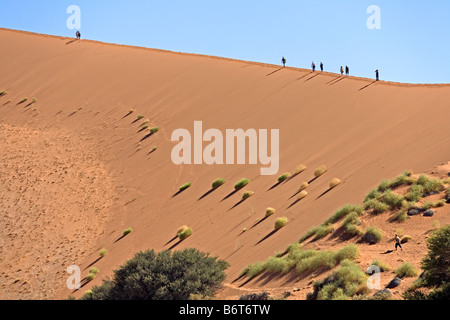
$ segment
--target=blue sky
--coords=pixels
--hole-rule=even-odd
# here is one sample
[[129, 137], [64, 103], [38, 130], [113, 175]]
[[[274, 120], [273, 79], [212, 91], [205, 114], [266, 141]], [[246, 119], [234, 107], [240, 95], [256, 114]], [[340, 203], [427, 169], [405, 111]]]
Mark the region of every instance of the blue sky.
[[[382, 80], [415, 83], [450, 83], [450, 1], [446, 0], [339, 0], [141, 0], [89, 0], [0, 0], [0, 27], [64, 36], [74, 36], [76, 30], [69, 30], [66, 23], [68, 5], [78, 5], [81, 10], [81, 30], [83, 38], [108, 42], [211, 55], [261, 62], [279, 64], [282, 56], [286, 57], [288, 66], [309, 68], [312, 61], [324, 63], [326, 71], [338, 72], [341, 65], [348, 65], [353, 76], [374, 77], [374, 70], [379, 69]], [[381, 29], [370, 30], [365, 23], [369, 17], [366, 9], [371, 5], [377, 5], [381, 11]]]

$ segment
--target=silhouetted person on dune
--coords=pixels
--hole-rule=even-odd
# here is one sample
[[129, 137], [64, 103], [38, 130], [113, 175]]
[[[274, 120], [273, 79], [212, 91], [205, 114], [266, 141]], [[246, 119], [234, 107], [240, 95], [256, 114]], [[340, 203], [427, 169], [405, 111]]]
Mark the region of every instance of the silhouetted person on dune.
[[343, 67], [341, 66], [340, 70], [341, 74], [342, 76], [344, 72], [344, 71]]
[[283, 56], [282, 61], [283, 67], [285, 67], [286, 63], [286, 58], [284, 57]]
[[349, 68], [350, 67], [346, 66], [346, 74], [348, 77], [349, 73]]
[[76, 33], [76, 37], [77, 39], [81, 39], [81, 35], [80, 31], [77, 31]]
[[322, 62], [321, 61], [320, 66], [321, 72], [325, 71], [324, 70], [324, 66]]
[[376, 75], [376, 81], [379, 81], [379, 70], [378, 69], [375, 71]]
[[315, 64], [313, 60], [312, 65], [312, 71], [315, 72], [316, 65]]

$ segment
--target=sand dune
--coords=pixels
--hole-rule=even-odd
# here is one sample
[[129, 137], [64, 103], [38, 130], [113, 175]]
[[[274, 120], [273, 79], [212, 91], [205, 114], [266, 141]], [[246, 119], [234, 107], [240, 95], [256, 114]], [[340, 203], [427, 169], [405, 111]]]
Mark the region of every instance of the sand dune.
[[[1, 251], [15, 256], [14, 263], [1, 261], [1, 298], [65, 298], [72, 292], [65, 288], [65, 267], [76, 263], [83, 269], [98, 258], [98, 249], [105, 247], [110, 253], [95, 264], [101, 273], [76, 296], [98, 283], [137, 251], [151, 248], [158, 250], [168, 249], [173, 243], [166, 245], [182, 224], [192, 227], [195, 234], [174, 248], [194, 247], [229, 261], [228, 282], [232, 281], [246, 264], [267, 258], [296, 240], [310, 227], [321, 223], [337, 208], [347, 203], [358, 203], [381, 179], [393, 177], [406, 169], [426, 173], [450, 159], [449, 97], [450, 85], [408, 85], [328, 74], [313, 74], [306, 70], [243, 61], [106, 44], [90, 41], [32, 34], [2, 29], [0, 33], [2, 69], [0, 89], [9, 92], [0, 98], [1, 152], [0, 226], [7, 234], [1, 234]], [[178, 128], [192, 129], [195, 120], [202, 120], [205, 128], [232, 129], [280, 129], [280, 174], [293, 171], [300, 162], [308, 166], [307, 171], [269, 191], [277, 181], [277, 176], [260, 176], [260, 165], [173, 165], [170, 156], [172, 150], [171, 133]], [[326, 164], [328, 172], [310, 185], [308, 198], [290, 207], [302, 181], [311, 181], [315, 167]], [[41, 276], [48, 280], [43, 294], [32, 287], [18, 288], [21, 282], [12, 285], [24, 269], [29, 275], [27, 282], [42, 281], [30, 272], [36, 266], [42, 269]], [[278, 216], [286, 216], [290, 223], [279, 232], [261, 242], [273, 229], [273, 223]], [[162, 130], [146, 139], [141, 126], [145, 119]], [[252, 181], [245, 189], [223, 201], [242, 177]], [[200, 200], [217, 177], [224, 177], [228, 183]], [[250, 229], [263, 216], [267, 207], [277, 208], [275, 216]], [[343, 181], [339, 187], [320, 198], [334, 176]], [[254, 196], [234, 208], [245, 190], [255, 191]], [[192, 187], [175, 197], [178, 187], [192, 181]], [[135, 229], [130, 235], [116, 242], [128, 226]], [[68, 182], [61, 175], [65, 167], [72, 168]], [[33, 258], [34, 253], [51, 261], [39, 263]], [[68, 241], [74, 241], [70, 251], [63, 250]], [[33, 219], [38, 226], [30, 229]], [[22, 203], [21, 196], [32, 204]], [[35, 96], [37, 102], [27, 105]], [[27, 103], [18, 104], [26, 96]]]

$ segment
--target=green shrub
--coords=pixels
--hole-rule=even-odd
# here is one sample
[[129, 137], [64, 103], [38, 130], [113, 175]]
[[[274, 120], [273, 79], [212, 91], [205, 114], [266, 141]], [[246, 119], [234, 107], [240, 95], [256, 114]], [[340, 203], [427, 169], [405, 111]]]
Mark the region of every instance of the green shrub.
[[142, 115], [138, 115], [136, 120], [140, 120], [144, 118], [144, 116]]
[[362, 236], [364, 233], [360, 227], [356, 225], [352, 224], [348, 224], [350, 225], [345, 226], [345, 233], [351, 236]]
[[404, 263], [401, 266], [395, 270], [395, 274], [400, 278], [411, 277], [415, 277], [418, 275], [417, 271], [414, 266], [410, 263], [406, 263], [408, 262]]
[[370, 243], [376, 243], [380, 242], [382, 237], [382, 233], [379, 229], [374, 226], [369, 226], [366, 231], [363, 237], [363, 240]]
[[247, 179], [244, 179], [240, 180], [240, 181], [236, 183], [234, 187], [236, 191], [238, 191], [242, 189], [250, 183], [251, 182]]
[[186, 190], [191, 187], [192, 183], [187, 183], [183, 185], [179, 188], [179, 191], [182, 192]]
[[445, 200], [440, 200], [435, 202], [429, 201], [425, 202], [422, 206], [423, 209], [427, 210], [432, 208], [436, 208], [445, 206]]
[[356, 225], [360, 223], [359, 219], [359, 215], [355, 212], [352, 212], [348, 214], [342, 224], [343, 227], [345, 227], [349, 225]]
[[326, 173], [327, 169], [328, 168], [324, 165], [322, 166], [321, 166], [315, 170], [314, 175], [317, 178], [321, 176], [325, 173]]
[[445, 283], [450, 283], [450, 225], [447, 225], [434, 233], [432, 235], [427, 241], [428, 253], [422, 262], [422, 269], [425, 270], [425, 281], [428, 286], [441, 286]]
[[18, 102], [20, 103], [18, 104], [22, 104], [26, 102], [27, 100], [28, 102], [28, 98], [24, 98]]
[[279, 230], [285, 226], [288, 222], [288, 219], [285, 217], [280, 217], [282, 218], [278, 218], [275, 223], [275, 230]]
[[114, 271], [113, 279], [104, 281], [102, 286], [97, 286], [92, 289], [92, 294], [81, 299], [88, 300], [172, 300], [181, 301], [188, 300], [192, 294], [209, 297], [213, 296], [221, 283], [226, 278], [225, 271], [230, 265], [225, 261], [210, 256], [195, 249], [189, 249], [175, 252], [163, 251], [157, 254], [152, 250], [138, 253], [117, 270]]
[[157, 133], [160, 129], [160, 127], [153, 127], [149, 129], [150, 133], [153, 134]]
[[405, 222], [408, 218], [407, 211], [406, 209], [402, 209], [393, 216], [392, 221], [401, 222]]
[[251, 279], [252, 279], [262, 273], [265, 269], [265, 263], [263, 262], [256, 262], [258, 263], [248, 265], [242, 271], [241, 270], [240, 277], [245, 275]]
[[288, 261], [285, 259], [277, 257], [273, 257], [266, 261], [264, 270], [267, 272], [271, 272], [275, 273], [284, 274], [290, 271]]
[[271, 216], [272, 215], [276, 212], [274, 208], [270, 208], [270, 207], [266, 209], [266, 212], [265, 216], [266, 218]]
[[359, 249], [357, 245], [356, 244], [353, 244], [346, 246], [341, 249], [334, 254], [334, 258], [338, 263], [345, 260], [355, 260], [359, 255]]
[[403, 244], [409, 242], [412, 238], [411, 236], [407, 235], [406, 235], [401, 239], [401, 243]]
[[103, 257], [108, 253], [107, 249], [103, 248], [105, 249], [101, 249], [99, 252], [100, 257], [104, 258]]
[[252, 191], [248, 191], [244, 192], [244, 193], [242, 197], [242, 200], [245, 200], [253, 196], [254, 194], [254, 192]]
[[218, 188], [226, 183], [226, 180], [223, 178], [219, 178], [217, 179], [212, 183], [212, 187], [213, 189], [217, 189]]
[[90, 274], [98, 275], [97, 274], [99, 271], [99, 269], [95, 267], [92, 267], [89, 271]]
[[89, 273], [86, 277], [86, 281], [89, 282], [93, 280], [94, 280], [94, 279], [96, 276], [97, 275], [93, 273]]
[[4, 90], [5, 91], [1, 91], [0, 93], [0, 97], [7, 95], [8, 92]]
[[300, 186], [300, 191], [304, 191], [307, 187], [308, 189], [309, 184], [308, 182], [302, 182], [302, 184]]
[[193, 234], [193, 230], [190, 228], [186, 228], [186, 229], [179, 231], [177, 235], [180, 240], [183, 241], [185, 240]]
[[291, 177], [291, 174], [289, 173], [284, 173], [284, 174], [279, 176], [278, 178], [278, 182], [281, 183], [287, 180]]
[[132, 228], [129, 228], [123, 231], [123, 236], [125, 236], [131, 233], [133, 230]]

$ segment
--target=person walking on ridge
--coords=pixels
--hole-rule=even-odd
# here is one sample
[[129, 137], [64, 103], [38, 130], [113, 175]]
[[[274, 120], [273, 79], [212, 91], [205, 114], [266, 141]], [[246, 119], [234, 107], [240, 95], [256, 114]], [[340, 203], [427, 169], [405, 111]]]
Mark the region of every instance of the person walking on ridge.
[[341, 74], [342, 76], [344, 72], [344, 71], [343, 67], [341, 66], [340, 70]]
[[315, 72], [315, 70], [316, 66], [314, 60], [312, 63], [312, 71]]
[[379, 81], [379, 70], [378, 69], [375, 71], [376, 75], [376, 81]]
[[76, 33], [76, 37], [77, 39], [81, 39], [81, 35], [80, 31], [77, 31]]
[[282, 62], [284, 68], [286, 64], [286, 59], [283, 55]]
[[320, 66], [320, 67], [322, 74], [324, 70], [324, 66], [322, 62], [321, 61]]
[[349, 74], [349, 68], [350, 67], [346, 66], [345, 70], [346, 72], [347, 77]]

